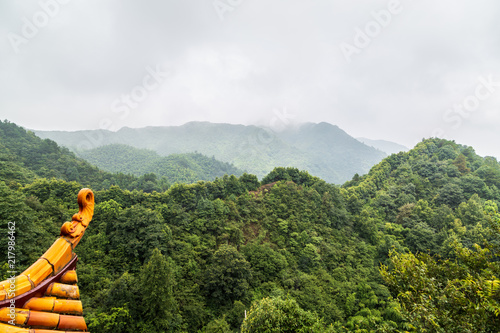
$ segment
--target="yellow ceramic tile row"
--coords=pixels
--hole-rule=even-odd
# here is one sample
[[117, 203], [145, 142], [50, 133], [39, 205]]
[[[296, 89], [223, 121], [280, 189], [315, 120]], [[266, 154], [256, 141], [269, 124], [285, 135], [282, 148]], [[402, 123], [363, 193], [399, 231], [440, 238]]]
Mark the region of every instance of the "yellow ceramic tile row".
[[23, 307], [30, 310], [44, 311], [57, 313], [64, 314], [69, 314], [82, 315], [83, 311], [82, 305], [81, 301], [77, 300], [72, 300], [58, 299], [55, 297], [34, 297], [29, 300]]
[[2, 287], [0, 291], [0, 301], [2, 300], [14, 298], [14, 297], [29, 291], [32, 289], [32, 285], [27, 276], [23, 275], [19, 275], [13, 279], [1, 282]]
[[75, 270], [71, 270], [69, 271], [68, 271], [61, 277], [60, 282], [66, 284], [77, 284], [78, 281], [76, 272]]
[[51, 283], [45, 293], [46, 296], [55, 296], [60, 298], [71, 299], [79, 299], [80, 297], [79, 290], [78, 286], [74, 285], [70, 285], [58, 283]]
[[53, 245], [48, 249], [44, 255], [20, 275], [12, 280], [7, 280], [0, 283], [0, 301], [2, 300], [9, 299], [27, 292], [36, 287], [48, 277], [56, 274], [70, 262], [74, 255], [72, 252], [71, 244], [61, 237], [55, 241]]
[[[48, 262], [54, 266], [54, 274], [56, 274], [70, 262], [74, 255], [72, 252], [71, 244], [62, 237], [55, 241], [53, 245], [46, 251], [42, 258], [46, 259]], [[23, 274], [27, 274], [29, 269], [23, 273]]]
[[[22, 328], [7, 324], [4, 324], [0, 323], [0, 333], [61, 333], [65, 331], [60, 331], [41, 329], [30, 329]], [[90, 333], [88, 332], [78, 332], [81, 333]]]
[[2, 308], [0, 311], [0, 321], [7, 323], [13, 323], [17, 325], [32, 327], [43, 327], [58, 330], [73, 330], [86, 331], [87, 327], [83, 317], [79, 316], [62, 315], [53, 313], [14, 308], [16, 309]]

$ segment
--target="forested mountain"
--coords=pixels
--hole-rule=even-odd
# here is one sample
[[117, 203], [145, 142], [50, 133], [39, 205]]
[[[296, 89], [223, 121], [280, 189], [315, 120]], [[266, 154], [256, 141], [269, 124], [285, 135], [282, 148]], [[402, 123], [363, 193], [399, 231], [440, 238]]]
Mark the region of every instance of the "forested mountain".
[[241, 175], [243, 172], [231, 165], [196, 153], [162, 157], [152, 151], [136, 149], [128, 146], [116, 145], [83, 152], [84, 159], [78, 157], [72, 152], [49, 139], [41, 139], [33, 133], [7, 121], [0, 122], [0, 175], [5, 182], [17, 183], [24, 185], [31, 182], [37, 178], [55, 178], [67, 181], [76, 181], [86, 186], [96, 189], [108, 188], [113, 185], [117, 185], [124, 189], [135, 189], [147, 192], [166, 190], [170, 184], [177, 182], [191, 183], [201, 180], [211, 180], [229, 174]]
[[48, 139], [42, 140], [32, 132], [27, 131], [21, 127], [7, 121], [0, 121], [0, 149], [1, 179], [12, 187], [25, 185], [32, 182], [37, 178], [55, 178], [67, 181], [76, 181], [96, 189], [105, 188], [111, 185], [117, 185], [127, 188], [138, 179], [134, 177], [120, 174], [106, 173], [82, 159], [78, 158], [66, 148], [58, 146], [54, 141]]
[[404, 152], [409, 150], [408, 148], [404, 146], [394, 142], [383, 140], [375, 140], [359, 137], [361, 138], [355, 138], [359, 141], [367, 145], [375, 148], [384, 152], [389, 155], [401, 152]]
[[96, 148], [91, 150], [86, 150], [79, 153], [79, 156], [105, 171], [118, 173], [131, 174], [138, 176], [142, 176], [146, 174], [155, 174], [159, 177], [163, 177], [170, 183], [180, 182], [191, 183], [201, 180], [213, 180], [218, 177], [222, 177], [226, 174], [240, 176], [243, 172], [230, 164], [218, 161], [214, 158], [210, 158], [198, 153], [180, 154], [174, 154], [164, 157], [151, 150], [134, 148], [130, 146], [116, 144]]
[[381, 151], [363, 144], [353, 138], [336, 126], [326, 123], [314, 124], [310, 123], [278, 133], [262, 127], [201, 122], [192, 122], [181, 126], [161, 127], [150, 127], [137, 129], [123, 128], [116, 132], [102, 130], [69, 132], [53, 131], [35, 131], [41, 138], [49, 138], [79, 153], [85, 150], [111, 144], [123, 144], [138, 148], [152, 150], [163, 156], [174, 154], [198, 152], [207, 156], [213, 156], [218, 160], [232, 164], [240, 169], [256, 175], [261, 178], [278, 166], [291, 166], [308, 171], [330, 182], [340, 184], [350, 179], [356, 173], [363, 174], [369, 171], [370, 167], [382, 160], [387, 155]]
[[[114, 186], [95, 188], [96, 204], [94, 218], [77, 250], [79, 258], [78, 272], [86, 319], [92, 332], [358, 332], [497, 332], [500, 325], [500, 213], [500, 164], [495, 159], [477, 156], [472, 148], [441, 139], [427, 139], [409, 151], [392, 155], [373, 167], [368, 174], [354, 177], [339, 188], [296, 168], [275, 168], [259, 182], [255, 175], [230, 176], [189, 184], [174, 184], [165, 191], [147, 192]], [[57, 179], [33, 179], [33, 174], [24, 174], [17, 156], [11, 157], [3, 148], [1, 176], [8, 178], [0, 182], [0, 247], [7, 248], [6, 221], [16, 221], [19, 265], [24, 267], [40, 256], [53, 241], [62, 222], [69, 219], [76, 208], [76, 194], [83, 184]], [[41, 146], [29, 148], [31, 160], [45, 158]], [[8, 266], [4, 265], [0, 273], [6, 278]], [[27, 179], [13, 182], [13, 175]]]
[[477, 156], [472, 147], [462, 146], [442, 139], [430, 139], [422, 142], [409, 152], [392, 155], [373, 168], [369, 174], [346, 183], [341, 190], [348, 210], [354, 218], [354, 229], [361, 236], [378, 245], [381, 258], [389, 251], [391, 259], [381, 269], [381, 273], [393, 296], [398, 300], [401, 314], [406, 321], [403, 327], [409, 331], [428, 332], [496, 332], [500, 326], [500, 241], [500, 216], [497, 211], [500, 200], [500, 165], [495, 158]]

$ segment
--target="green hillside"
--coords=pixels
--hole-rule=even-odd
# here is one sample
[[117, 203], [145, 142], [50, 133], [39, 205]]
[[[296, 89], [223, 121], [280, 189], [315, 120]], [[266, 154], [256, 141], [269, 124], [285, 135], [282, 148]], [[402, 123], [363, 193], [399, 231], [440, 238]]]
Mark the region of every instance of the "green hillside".
[[66, 148], [58, 146], [56, 142], [49, 139], [42, 140], [33, 133], [7, 121], [0, 121], [0, 157], [2, 165], [2, 180], [14, 186], [26, 185], [37, 178], [55, 178], [67, 181], [75, 181], [90, 187], [99, 189], [114, 185], [118, 185], [128, 189], [136, 179], [135, 177], [104, 172], [82, 159], [78, 158]]
[[200, 180], [211, 180], [229, 174], [241, 175], [243, 172], [231, 165], [196, 153], [162, 157], [153, 152], [120, 145], [99, 148], [91, 151], [82, 152], [83, 158], [79, 158], [67, 148], [58, 146], [54, 141], [37, 137], [33, 132], [27, 131], [21, 127], [7, 121], [0, 121], [0, 177], [12, 187], [25, 185], [39, 178], [55, 178], [67, 181], [75, 181], [94, 189], [101, 189], [116, 185], [124, 189], [135, 190], [142, 190], [148, 192], [165, 190], [172, 184], [176, 182], [184, 182], [191, 183]]
[[[259, 182], [255, 175], [230, 176], [189, 184], [174, 184], [165, 191], [145, 192], [113, 186], [95, 189], [96, 204], [94, 218], [77, 249], [79, 286], [90, 332], [261, 332], [265, 331], [312, 332], [496, 332], [500, 326], [500, 215], [500, 164], [494, 159], [477, 156], [472, 148], [441, 139], [427, 139], [409, 151], [392, 155], [376, 165], [364, 176], [356, 176], [339, 188], [296, 168], [275, 168]], [[1, 143], [10, 150], [2, 153], [3, 170], [0, 185], [0, 247], [7, 248], [6, 226], [8, 221], [16, 221], [16, 247], [20, 270], [38, 258], [54, 240], [62, 223], [76, 211], [76, 194], [83, 184], [59, 179], [42, 178], [26, 167], [16, 153], [2, 139]], [[43, 145], [32, 147], [27, 140], [31, 159], [45, 159]], [[3, 265], [0, 272], [6, 279], [9, 266]], [[23, 182], [12, 183], [15, 176]]]
[[132, 174], [138, 177], [147, 174], [155, 174], [159, 177], [163, 177], [170, 183], [180, 182], [191, 183], [201, 180], [213, 180], [218, 177], [222, 177], [226, 174], [239, 176], [244, 173], [228, 163], [221, 162], [198, 153], [182, 154], [174, 154], [164, 157], [151, 150], [134, 148], [126, 145], [113, 144], [89, 150], [82, 151], [78, 155], [103, 170], [110, 172], [117, 173]]
[[305, 124], [295, 129], [279, 133], [261, 127], [201, 122], [192, 122], [181, 126], [159, 127], [150, 127], [137, 129], [127, 128], [114, 132], [100, 130], [90, 131], [65, 132], [57, 131], [53, 132], [35, 131], [40, 137], [49, 138], [79, 153], [89, 149], [111, 144], [123, 144], [142, 149], [152, 150], [163, 156], [197, 152], [207, 156], [213, 156], [218, 160], [229, 163], [240, 169], [256, 175], [261, 178], [278, 166], [293, 167], [308, 171], [330, 182], [339, 184], [351, 179], [354, 174], [366, 174], [372, 165], [380, 162], [387, 154], [359, 142], [337, 127], [326, 123], [314, 124]]

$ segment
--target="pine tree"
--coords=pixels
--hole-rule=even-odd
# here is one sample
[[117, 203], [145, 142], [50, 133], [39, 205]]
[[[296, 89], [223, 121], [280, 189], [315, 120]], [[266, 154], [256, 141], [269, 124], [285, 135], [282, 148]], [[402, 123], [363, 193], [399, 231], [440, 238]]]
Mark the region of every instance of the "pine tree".
[[178, 305], [174, 296], [174, 280], [172, 263], [167, 260], [159, 250], [155, 249], [146, 265], [141, 269], [140, 276], [141, 301], [139, 305], [142, 309], [143, 331], [151, 333], [158, 332], [173, 332], [178, 331], [182, 319], [178, 311]]

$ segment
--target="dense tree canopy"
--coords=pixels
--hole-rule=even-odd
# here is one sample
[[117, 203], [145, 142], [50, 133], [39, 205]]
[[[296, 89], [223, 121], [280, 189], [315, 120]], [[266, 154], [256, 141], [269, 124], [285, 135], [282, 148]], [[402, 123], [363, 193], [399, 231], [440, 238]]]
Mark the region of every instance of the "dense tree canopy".
[[[10, 123], [0, 125], [0, 207], [1, 247], [7, 248], [8, 222], [16, 222], [18, 270], [22, 269], [36, 260], [50, 245], [59, 233], [60, 226], [77, 210], [76, 194], [82, 186], [92, 186], [96, 199], [95, 216], [76, 251], [79, 257], [78, 272], [86, 319], [92, 332], [252, 332], [286, 330], [297, 332], [494, 332], [500, 325], [499, 239], [500, 231], [500, 165], [495, 159], [478, 157], [471, 148], [441, 139], [425, 139], [411, 151], [392, 155], [373, 167], [367, 175], [357, 176], [339, 188], [296, 168], [277, 168], [260, 181], [253, 175], [225, 175], [210, 181], [199, 181], [191, 184], [179, 183], [161, 188], [159, 180], [150, 174], [140, 178], [102, 172], [76, 158], [73, 154]], [[1, 275], [6, 278], [6, 252], [2, 251]]]
[[[218, 161], [213, 157], [208, 157], [198, 153], [180, 154], [171, 154], [167, 156], [161, 156], [152, 150], [140, 149], [125, 145], [114, 144], [89, 150], [80, 151], [78, 155], [101, 169], [105, 171], [129, 174], [139, 177], [147, 175], [150, 179], [154, 175], [170, 184], [178, 182], [187, 183], [193, 183], [199, 180], [212, 180], [218, 177], [222, 177], [226, 174], [233, 174], [239, 177], [243, 172], [231, 164]], [[156, 189], [156, 180], [151, 180], [151, 188]]]

